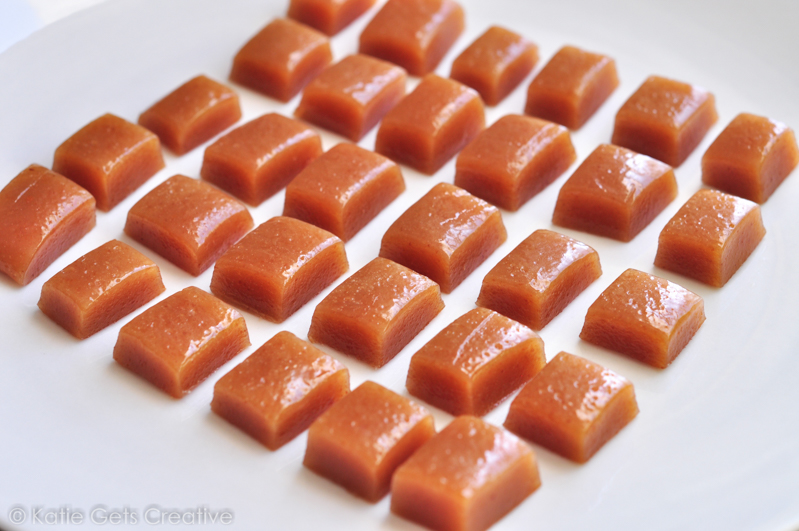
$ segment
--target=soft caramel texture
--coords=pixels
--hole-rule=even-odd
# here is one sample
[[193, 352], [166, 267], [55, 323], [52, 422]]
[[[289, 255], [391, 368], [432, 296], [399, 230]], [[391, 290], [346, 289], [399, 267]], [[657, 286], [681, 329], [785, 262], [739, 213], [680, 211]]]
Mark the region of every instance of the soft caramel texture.
[[376, 0], [290, 0], [288, 12], [288, 17], [312, 27], [330, 36], [337, 34], [373, 6]]

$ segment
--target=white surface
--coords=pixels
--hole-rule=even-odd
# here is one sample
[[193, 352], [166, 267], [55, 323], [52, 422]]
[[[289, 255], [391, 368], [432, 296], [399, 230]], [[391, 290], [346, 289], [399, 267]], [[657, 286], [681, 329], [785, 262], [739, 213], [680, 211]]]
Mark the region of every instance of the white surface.
[[[758, 4], [754, 13], [746, 1], [728, 2], [719, 14], [716, 1], [647, 3], [632, 0], [539, 2], [466, 0], [468, 29], [437, 71], [447, 76], [451, 60], [489, 25], [497, 22], [524, 34], [539, 44], [543, 64], [562, 44], [573, 44], [615, 56], [623, 83], [574, 140], [580, 163], [598, 143], [609, 141], [615, 111], [648, 75], [654, 73], [702, 85], [715, 93], [721, 120], [677, 173], [681, 195], [629, 245], [567, 230], [599, 251], [605, 274], [541, 332], [549, 359], [562, 349], [587, 357], [628, 376], [636, 386], [641, 414], [586, 465], [576, 465], [536, 446], [544, 486], [497, 525], [495, 529], [667, 529], [738, 530], [795, 529], [799, 519], [799, 344], [796, 264], [799, 226], [795, 218], [799, 176], [791, 176], [762, 209], [768, 236], [724, 289], [716, 290], [653, 267], [659, 229], [700, 186], [699, 161], [708, 144], [739, 111], [758, 113], [799, 126], [796, 30], [799, 25], [799, 3], [775, 0]], [[52, 526], [30, 524], [31, 507], [89, 512], [98, 505], [136, 510], [141, 524], [145, 508], [232, 510], [237, 529], [415, 529], [389, 512], [389, 498], [369, 506], [301, 467], [305, 434], [275, 453], [268, 451], [209, 411], [214, 381], [282, 328], [305, 338], [314, 306], [327, 291], [279, 327], [247, 315], [253, 346], [179, 402], [115, 365], [110, 354], [123, 321], [80, 343], [39, 313], [36, 304], [43, 281], [83, 254], [114, 237], [132, 244], [122, 231], [127, 210], [148, 191], [174, 173], [198, 176], [203, 148], [178, 159], [167, 155], [167, 167], [109, 214], [98, 213], [98, 226], [24, 289], [1, 277], [0, 377], [0, 526], [8, 527], [9, 510], [19, 505], [27, 511], [25, 529], [46, 529]], [[0, 56], [0, 185], [31, 163], [51, 165], [53, 150], [79, 127], [107, 111], [134, 121], [144, 108], [199, 72], [225, 80], [235, 51], [255, 32], [286, 9], [284, 0], [123, 0], [108, 2], [48, 26]], [[673, 279], [705, 297], [707, 322], [670, 368], [661, 372], [577, 339], [587, 307], [614, 278], [629, 266]], [[517, 213], [503, 213], [510, 239], [445, 300], [447, 307], [392, 363], [377, 371], [335, 353], [350, 368], [354, 387], [369, 378], [402, 393], [410, 356], [440, 329], [473, 306], [484, 274], [532, 230], [548, 227], [558, 190], [575, 166]], [[382, 233], [401, 212], [437, 182], [453, 180], [452, 161], [431, 179], [404, 168], [408, 190], [347, 246], [352, 273], [376, 255]], [[169, 295], [190, 283], [208, 289], [211, 270], [195, 279], [133, 242], [160, 264]], [[283, 105], [240, 88], [246, 121], [272, 109], [290, 115], [299, 100]], [[374, 10], [332, 41], [337, 59], [356, 50], [357, 36]], [[522, 112], [528, 80], [498, 108], [487, 110], [489, 124], [506, 113]], [[252, 211], [257, 224], [282, 212], [282, 192]], [[490, 422], [503, 423], [508, 401], [486, 417]], [[434, 409], [439, 430], [450, 417]], [[326, 149], [342, 139], [325, 133]], [[374, 130], [360, 144], [373, 148]]]
[[0, 4], [0, 53], [4, 51], [9, 47], [29, 35], [42, 26], [42, 22], [36, 12], [26, 0], [3, 0]]

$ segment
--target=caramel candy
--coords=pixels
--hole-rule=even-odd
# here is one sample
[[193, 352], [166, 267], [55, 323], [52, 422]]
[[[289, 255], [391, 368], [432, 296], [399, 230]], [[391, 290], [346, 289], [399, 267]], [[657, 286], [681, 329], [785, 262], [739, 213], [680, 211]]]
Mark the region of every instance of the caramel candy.
[[327, 295], [315, 309], [308, 336], [312, 342], [325, 344], [339, 351], [354, 357], [374, 367], [381, 367], [389, 361], [429, 323], [444, 307], [438, 285], [429, 279], [387, 259], [377, 257], [348, 278]]
[[311, 162], [323, 152], [320, 136], [311, 128], [300, 122], [275, 113], [270, 113], [253, 120], [231, 131], [206, 148], [201, 171], [201, 177], [235, 196], [250, 205], [257, 206], [283, 188]]
[[705, 320], [703, 299], [698, 295], [670, 281], [633, 269], [627, 269], [609, 286], [589, 308], [580, 335], [581, 339], [605, 348], [621, 353], [657, 368], [665, 368], [674, 360], [692, 338]]
[[454, 183], [475, 195], [495, 205], [508, 210], [515, 211], [566, 171], [577, 158], [569, 132], [565, 127], [539, 119], [516, 115], [509, 115], [500, 119], [480, 134], [458, 155]]
[[316, 418], [349, 392], [349, 372], [342, 364], [289, 332], [283, 331], [278, 333], [242, 362], [217, 381], [211, 406], [213, 411], [257, 440], [271, 450], [276, 450], [307, 429]]
[[441, 331], [412, 356], [406, 386], [410, 394], [453, 415], [467, 414], [481, 416], [485, 415], [528, 381], [545, 365], [544, 343], [534, 331], [519, 323], [488, 309], [476, 308], [461, 316]]
[[476, 90], [487, 105], [495, 106], [511, 93], [533, 69], [538, 60], [538, 49], [536, 45], [517, 34], [502, 27], [492, 26], [459, 55], [453, 62], [450, 77]]
[[586, 244], [553, 231], [542, 229], [534, 232], [498, 263], [485, 277], [477, 301], [477, 305], [494, 310], [536, 330], [541, 330], [583, 291], [602, 274], [598, 253]]
[[131, 247], [116, 240], [111, 240], [72, 263], [44, 283], [38, 305], [41, 311], [68, 332], [79, 339], [84, 339], [105, 328], [150, 301], [165, 290], [158, 266], [148, 258]]
[[87, 190], [94, 196], [97, 208], [103, 211], [109, 211], [151, 177], [165, 166], [161, 152], [159, 138], [147, 129], [111, 114], [105, 114], [82, 128], [58, 147], [54, 154], [53, 171], [62, 174]]
[[290, 183], [286, 190], [283, 215], [306, 221], [333, 233], [345, 241], [349, 240], [405, 190], [405, 184], [399, 166], [387, 158], [352, 144], [343, 143], [336, 145], [313, 162]]
[[299, 93], [306, 84], [320, 73], [333, 60], [328, 38], [323, 34], [309, 27], [289, 19], [276, 19], [266, 26], [241, 48], [235, 56], [230, 76], [231, 80], [252, 89], [279, 100], [286, 102]]
[[443, 293], [450, 293], [473, 271], [489, 257], [506, 239], [507, 235], [499, 209], [448, 183], [439, 183], [417, 202], [410, 207], [391, 225], [384, 235], [381, 243], [380, 256], [402, 264], [430, 278], [438, 283]]
[[138, 123], [156, 134], [164, 145], [176, 154], [180, 155], [190, 151], [238, 121], [242, 117], [237, 94], [226, 86], [202, 75], [194, 78], [179, 87], [140, 115]]
[[252, 217], [244, 206], [226, 194], [201, 181], [181, 175], [174, 175], [145, 195], [130, 209], [124, 230], [127, 235], [151, 249], [185, 271], [196, 276], [203, 272], [232, 245], [253, 227]]
[[504, 426], [513, 432], [573, 461], [585, 463], [636, 416], [639, 412], [632, 383], [616, 373], [586, 359], [565, 352], [561, 352], [544, 367], [533, 380], [526, 385], [512, 403]]
[[0, 270], [21, 286], [29, 283], [61, 255], [95, 226], [95, 200], [90, 193], [68, 179], [34, 163], [12, 179], [0, 192]]
[[435, 434], [433, 419], [425, 408], [371, 381], [366, 381], [346, 396], [334, 404], [311, 425], [303, 464], [316, 473], [340, 485], [352, 493], [370, 502], [377, 502], [389, 492], [392, 474], [400, 465]]
[[529, 86], [525, 113], [561, 124], [573, 130], [581, 128], [607, 99], [619, 85], [615, 62], [612, 58], [604, 55], [588, 52], [572, 46], [565, 46], [559, 50], [536, 76]]
[[455, 81], [431, 74], [422, 79], [416, 88], [385, 116], [378, 130], [375, 147], [375, 151], [428, 175], [433, 174], [476, 136], [484, 128], [485, 122], [483, 103], [475, 91]]
[[706, 184], [731, 194], [763, 204], [799, 163], [799, 150], [793, 130], [782, 123], [767, 118], [744, 113], [737, 116], [714, 141], [702, 157], [702, 181]]
[[337, 34], [372, 7], [376, 0], [291, 0], [288, 11], [288, 17], [312, 27], [330, 36]]
[[689, 156], [718, 118], [713, 95], [701, 88], [684, 83], [656, 76], [648, 78], [624, 104], [617, 113], [612, 138], [612, 143], [658, 159], [674, 167], [679, 166]]
[[422, 76], [433, 71], [463, 31], [464, 27], [464, 13], [462, 7], [453, 0], [389, 0], [363, 30], [360, 37], [359, 52], [386, 60], [401, 66], [411, 75]]
[[647, 156], [616, 146], [604, 144], [596, 148], [575, 171], [560, 190], [553, 216], [553, 224], [602, 236], [625, 242], [629, 242], [649, 224], [677, 195], [677, 182], [671, 167]]
[[766, 232], [763, 225], [759, 205], [748, 200], [712, 190], [701, 190], [692, 196], [666, 225], [660, 234], [655, 262], [656, 266], [690, 277], [715, 287], [723, 287], [760, 243]]
[[391, 512], [434, 530], [443, 531], [481, 531], [488, 528], [512, 510], [537, 489], [541, 483], [535, 456], [531, 449], [511, 433], [471, 416], [462, 416], [455, 419], [444, 429], [423, 446], [396, 470], [392, 483]]
[[206, 292], [191, 286], [165, 299], [142, 313], [121, 328], [113, 354], [114, 360], [127, 369], [145, 379], [175, 398], [180, 398], [202, 382], [219, 367], [250, 345], [246, 324], [240, 313]]
[[252, 231], [220, 257], [215, 266], [211, 283], [211, 292], [222, 300], [273, 322], [282, 322], [313, 298], [336, 279], [348, 270], [348, 262], [342, 241], [333, 234], [302, 221], [286, 217], [274, 217]]

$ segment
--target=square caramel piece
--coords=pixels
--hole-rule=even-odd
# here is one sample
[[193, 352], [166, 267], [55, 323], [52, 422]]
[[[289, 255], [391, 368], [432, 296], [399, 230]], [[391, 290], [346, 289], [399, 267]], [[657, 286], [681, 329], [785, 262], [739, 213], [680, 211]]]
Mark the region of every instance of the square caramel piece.
[[271, 450], [276, 450], [307, 429], [313, 421], [333, 404], [349, 392], [349, 372], [342, 364], [307, 342], [300, 339], [290, 332], [282, 331], [274, 336], [241, 363], [219, 379], [215, 385], [211, 410], [242, 430]]
[[41, 274], [47, 267], [92, 229], [96, 225], [95, 199], [89, 192], [65, 177], [34, 163], [14, 177], [0, 192], [0, 270], [21, 286], [26, 285]]
[[457, 157], [454, 184], [465, 189], [474, 195], [506, 210], [516, 211], [534, 196], [540, 192], [567, 170], [577, 158], [568, 129], [552, 122], [518, 115], [506, 115], [479, 134]]
[[306, 86], [295, 115], [299, 118], [339, 134], [353, 141], [357, 142], [379, 122], [405, 95], [406, 74], [404, 70], [390, 63], [364, 55], [351, 55], [326, 69]]
[[296, 120], [274, 113], [270, 113], [253, 120], [227, 133], [206, 148], [200, 173], [203, 179], [223, 189], [249, 205], [257, 206], [282, 189], [313, 160], [323, 153], [320, 136], [312, 128]]
[[333, 233], [346, 242], [354, 237], [357, 233], [405, 190], [405, 183], [398, 165], [385, 157], [352, 144], [341, 143], [332, 148], [306, 167], [287, 187], [283, 214], [306, 221]]
[[276, 19], [270, 23], [245, 44], [235, 56], [230, 76], [230, 80], [281, 101], [286, 102], [299, 93], [306, 84], [320, 73], [333, 60], [328, 37], [312, 28], [290, 19]]
[[559, 123], [573, 130], [580, 129], [593, 115], [619, 85], [615, 61], [607, 56], [582, 50], [573, 46], [565, 46], [558, 51], [535, 77], [528, 88], [527, 101], [525, 109], [526, 114]]
[[231, 197], [204, 182], [181, 175], [174, 175], [152, 190], [138, 201], [129, 211], [124, 230], [127, 235], [151, 249], [185, 271], [197, 277], [232, 245], [254, 226], [252, 218], [246, 207]]
[[573, 173], [560, 190], [553, 215], [553, 223], [559, 226], [586, 232], [629, 243], [639, 233], [677, 197], [677, 183], [672, 167], [650, 157], [613, 145], [603, 144], [596, 148]]
[[411, 359], [406, 386], [410, 394], [453, 415], [485, 415], [537, 374], [546, 363], [543, 341], [533, 330], [496, 312], [483, 308], [476, 308], [459, 317], [430, 340]]
[[410, 207], [391, 225], [384, 235], [381, 243], [380, 256], [404, 265], [428, 277], [438, 283], [443, 293], [450, 293], [506, 240], [507, 234], [500, 211], [495, 207], [459, 188], [447, 183], [439, 183], [417, 202]]
[[585, 463], [636, 416], [639, 410], [637, 404], [633, 384], [618, 374], [586, 359], [561, 351], [525, 386], [512, 403], [504, 426], [511, 431], [566, 458], [579, 463]]
[[580, 338], [601, 347], [618, 352], [660, 369], [667, 367], [685, 347], [705, 321], [704, 302], [700, 296], [668, 280], [633, 269], [627, 269], [608, 287], [588, 309]]
[[330, 36], [334, 36], [371, 8], [377, 0], [290, 0], [288, 12], [288, 17], [312, 27]]
[[181, 155], [190, 151], [213, 137], [238, 121], [242, 115], [237, 94], [228, 87], [201, 74], [186, 82], [142, 113], [139, 117], [138, 123], [156, 134], [163, 145], [176, 154]]
[[201, 383], [219, 367], [250, 345], [246, 324], [240, 313], [215, 297], [195, 287], [191, 286], [168, 297], [140, 314], [121, 328], [113, 354], [114, 360], [127, 369], [145, 379], [174, 398], [180, 398]]
[[511, 433], [473, 416], [459, 416], [424, 445], [397, 469], [392, 482], [391, 511], [397, 515], [436, 531], [484, 531], [510, 512], [542, 485], [536, 459], [531, 448]]
[[700, 281], [713, 287], [723, 287], [756, 248], [766, 233], [763, 224], [759, 205], [751, 201], [713, 190], [700, 190], [689, 199], [666, 225], [660, 233], [655, 261], [656, 266]]
[[686, 83], [655, 76], [648, 78], [624, 104], [617, 113], [612, 138], [612, 143], [655, 158], [677, 168], [694, 150], [718, 119], [714, 95], [703, 89]]
[[534, 68], [538, 60], [538, 47], [520, 35], [502, 27], [492, 26], [460, 54], [453, 62], [450, 77], [476, 90], [487, 105], [496, 106], [510, 94]]
[[763, 204], [799, 163], [799, 150], [793, 130], [784, 124], [765, 117], [742, 113], [735, 118], [712, 143], [702, 158], [702, 181], [707, 185], [737, 196]]
[[165, 166], [158, 137], [149, 130], [111, 114], [105, 114], [82, 128], [58, 147], [54, 154], [53, 171], [65, 176], [89, 191], [95, 198], [97, 208], [103, 211], [109, 211]]
[[422, 76], [433, 71], [463, 31], [464, 27], [464, 12], [461, 6], [453, 0], [388, 0], [360, 34], [359, 53], [370, 55], [393, 63], [402, 67], [411, 75]]
[[536, 330], [541, 330], [593, 282], [601, 276], [602, 272], [598, 253], [591, 247], [579, 241], [553, 231], [542, 229], [534, 232], [499, 262], [485, 277], [477, 301], [477, 305], [494, 310]]
[[251, 312], [269, 321], [282, 322], [313, 298], [336, 279], [347, 271], [348, 265], [343, 242], [333, 234], [308, 223], [288, 217], [274, 217], [262, 224], [243, 238], [220, 257], [215, 266], [211, 283], [211, 291], [219, 298], [237, 307]]
[[373, 367], [381, 367], [395, 357], [444, 307], [439, 288], [434, 281], [386, 258], [376, 258], [349, 277], [324, 298], [315, 309], [308, 336], [312, 342], [323, 344], [353, 357]]
[[482, 100], [475, 91], [457, 82], [431, 74], [422, 79], [418, 86], [386, 115], [377, 132], [375, 151], [428, 175], [432, 175], [476, 136], [485, 127], [485, 118]]
[[84, 339], [105, 328], [150, 301], [165, 290], [158, 266], [148, 258], [128, 245], [116, 240], [111, 240], [72, 263], [44, 283], [38, 306], [43, 313], [68, 332], [79, 339]]
[[303, 464], [309, 469], [343, 487], [353, 494], [373, 503], [377, 502], [389, 492], [393, 473], [402, 463], [435, 434], [433, 419], [428, 411], [413, 401], [399, 395], [374, 382], [366, 381], [334, 404], [311, 425]]

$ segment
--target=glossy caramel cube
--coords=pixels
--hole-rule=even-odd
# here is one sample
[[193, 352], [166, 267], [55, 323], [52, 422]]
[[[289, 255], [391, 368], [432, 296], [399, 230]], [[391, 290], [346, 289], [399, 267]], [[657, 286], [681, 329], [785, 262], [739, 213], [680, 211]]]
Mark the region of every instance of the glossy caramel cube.
[[690, 277], [715, 287], [723, 287], [759, 244], [766, 232], [763, 225], [759, 205], [748, 200], [712, 190], [700, 190], [689, 199], [666, 225], [660, 233], [655, 261], [656, 266]]
[[371, 8], [377, 0], [290, 0], [288, 12], [288, 17], [303, 23], [331, 36], [338, 33]]
[[0, 270], [21, 286], [28, 284], [53, 262], [95, 226], [95, 199], [90, 193], [65, 177], [33, 163], [15, 177], [0, 191]]
[[389, 492], [392, 476], [397, 467], [435, 434], [433, 419], [425, 408], [371, 381], [366, 381], [332, 406], [313, 423], [309, 430], [307, 447], [303, 464], [312, 471], [338, 484], [354, 494], [370, 502], [377, 502]]
[[718, 118], [714, 95], [703, 89], [689, 84], [660, 77], [653, 76], [648, 78], [622, 106], [616, 115], [612, 143], [655, 158], [674, 167], [681, 165], [697, 146]]
[[517, 210], [566, 171], [577, 158], [568, 129], [551, 122], [518, 115], [506, 115], [480, 134], [458, 154], [454, 184], [501, 208], [513, 211]]
[[617, 146], [605, 144], [596, 148], [575, 171], [560, 190], [553, 215], [553, 224], [602, 236], [625, 242], [629, 242], [649, 224], [677, 195], [677, 182], [671, 167], [654, 159]]
[[211, 407], [213, 411], [257, 440], [271, 450], [276, 450], [307, 429], [316, 418], [349, 392], [349, 374], [347, 369], [339, 362], [290, 332], [283, 331], [278, 333], [242, 362], [216, 382]]
[[58, 147], [54, 154], [53, 171], [65, 176], [89, 191], [95, 198], [97, 208], [103, 211], [109, 211], [165, 166], [158, 137], [147, 129], [111, 114], [105, 114], [82, 128]]
[[602, 274], [598, 253], [591, 247], [579, 241], [553, 231], [541, 229], [534, 232], [499, 262], [485, 277], [477, 301], [477, 305], [494, 310], [536, 330], [541, 330], [583, 291]]
[[305, 168], [287, 187], [283, 214], [306, 221], [333, 233], [346, 242], [354, 237], [357, 233], [405, 190], [405, 184], [399, 166], [389, 159], [353, 144], [342, 143], [336, 145]]
[[533, 380], [526, 385], [512, 403], [504, 426], [511, 431], [566, 458], [579, 463], [585, 463], [637, 415], [638, 409], [633, 384], [618, 374], [586, 359], [565, 352], [561, 352], [544, 367]]
[[324, 344], [375, 367], [380, 367], [386, 364], [432, 320], [444, 307], [437, 283], [405, 267], [383, 258], [376, 258], [345, 280], [321, 301], [314, 312], [308, 336], [312, 342]]

